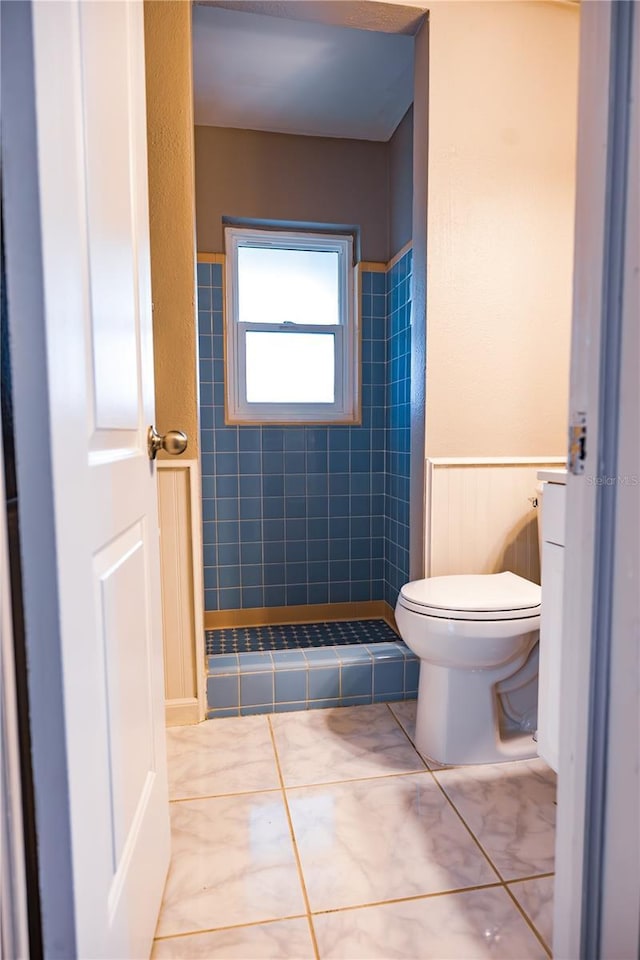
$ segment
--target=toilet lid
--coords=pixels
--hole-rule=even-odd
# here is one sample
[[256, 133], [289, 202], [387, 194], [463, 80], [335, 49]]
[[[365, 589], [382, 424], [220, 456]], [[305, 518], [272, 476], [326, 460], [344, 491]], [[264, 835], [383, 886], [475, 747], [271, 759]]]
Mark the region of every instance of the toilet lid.
[[539, 613], [541, 594], [540, 586], [510, 572], [497, 574], [444, 576], [429, 578], [408, 583], [401, 589], [399, 601], [411, 609], [424, 614], [452, 619], [512, 619], [535, 616]]

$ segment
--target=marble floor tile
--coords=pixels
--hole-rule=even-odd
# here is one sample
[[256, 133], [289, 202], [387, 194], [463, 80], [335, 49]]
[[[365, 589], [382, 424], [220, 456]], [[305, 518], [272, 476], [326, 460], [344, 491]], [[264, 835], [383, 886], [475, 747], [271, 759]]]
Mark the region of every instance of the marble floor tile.
[[305, 908], [282, 795], [274, 793], [191, 800], [171, 804], [172, 858], [156, 933], [158, 937], [209, 930], [219, 927], [284, 918], [304, 914]]
[[167, 733], [169, 792], [170, 800], [211, 796], [279, 788], [278, 775], [267, 716], [209, 720], [196, 725], [168, 728]]
[[497, 882], [495, 873], [456, 815], [429, 773], [337, 783], [288, 790], [287, 795], [306, 887], [312, 912]]
[[486, 958], [509, 960], [542, 960], [548, 956], [503, 888], [491, 888], [418, 900], [412, 900], [320, 915], [313, 918], [321, 960], [388, 960], [392, 958], [418, 958], [425, 960], [480, 960]]
[[516, 898], [525, 912], [540, 934], [549, 948], [552, 948], [553, 932], [553, 910], [554, 876], [531, 879], [510, 884], [509, 889]]
[[248, 960], [313, 960], [314, 952], [307, 917], [253, 925], [155, 941], [150, 960]]
[[453, 768], [437, 771], [434, 774], [504, 879], [515, 879], [550, 872], [554, 870], [556, 776], [542, 760], [533, 760]]
[[417, 707], [417, 700], [407, 700], [394, 702], [387, 705], [412, 741], [415, 739], [415, 731]]
[[[415, 740], [416, 716], [417, 712], [417, 700], [409, 700], [390, 703], [388, 705], [412, 742], [416, 741]], [[450, 769], [447, 765], [442, 764], [423, 754], [420, 754], [429, 769], [433, 770], [444, 769]]]
[[283, 778], [287, 787], [425, 770], [424, 764], [417, 753], [384, 704], [375, 704], [355, 707], [330, 709], [273, 715], [271, 719]]

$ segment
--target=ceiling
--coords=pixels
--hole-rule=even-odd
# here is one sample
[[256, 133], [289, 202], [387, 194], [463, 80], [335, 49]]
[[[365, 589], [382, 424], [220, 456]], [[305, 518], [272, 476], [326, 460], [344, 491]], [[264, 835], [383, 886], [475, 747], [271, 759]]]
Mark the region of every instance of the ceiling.
[[261, 15], [211, 6], [193, 5], [194, 123], [198, 124], [306, 135], [388, 141], [413, 99], [413, 37]]

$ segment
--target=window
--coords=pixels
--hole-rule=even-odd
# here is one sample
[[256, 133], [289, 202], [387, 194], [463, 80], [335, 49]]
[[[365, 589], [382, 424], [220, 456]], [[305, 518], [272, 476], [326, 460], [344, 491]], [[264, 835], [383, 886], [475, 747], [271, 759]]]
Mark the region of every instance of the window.
[[227, 318], [226, 331], [226, 384], [227, 418], [229, 422], [356, 422], [358, 416], [357, 313], [354, 309], [353, 268], [353, 242], [351, 237], [235, 228], [225, 229]]

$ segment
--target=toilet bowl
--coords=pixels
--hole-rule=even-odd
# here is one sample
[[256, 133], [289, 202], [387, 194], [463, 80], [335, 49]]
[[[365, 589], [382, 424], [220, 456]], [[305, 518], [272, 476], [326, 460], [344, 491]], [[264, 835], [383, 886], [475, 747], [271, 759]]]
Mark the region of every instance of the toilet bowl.
[[402, 640], [421, 659], [416, 728], [416, 746], [424, 755], [444, 764], [490, 763], [537, 756], [535, 740], [537, 689], [537, 662], [540, 615], [540, 586], [509, 572], [499, 574], [442, 576], [407, 583], [400, 591], [395, 610], [396, 621]]

